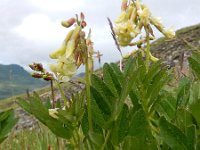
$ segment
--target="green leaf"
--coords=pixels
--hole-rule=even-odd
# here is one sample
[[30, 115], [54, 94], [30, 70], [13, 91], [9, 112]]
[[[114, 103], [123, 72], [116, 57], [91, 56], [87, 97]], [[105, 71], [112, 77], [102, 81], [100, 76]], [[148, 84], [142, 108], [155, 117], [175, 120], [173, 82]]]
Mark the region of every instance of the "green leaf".
[[200, 61], [199, 63], [200, 57], [200, 52], [196, 52], [198, 51], [194, 52], [193, 52], [191, 57], [188, 58], [189, 64], [189, 65], [192, 69], [194, 73], [195, 73], [199, 80], [200, 80]]
[[104, 138], [102, 134], [97, 133], [89, 131], [89, 135], [88, 133], [89, 137], [89, 138], [93, 144], [94, 144], [99, 148], [103, 145], [104, 141]]
[[160, 131], [160, 136], [163, 141], [171, 148], [175, 150], [187, 150], [188, 145], [187, 144], [187, 138], [185, 134], [179, 129], [174, 125], [170, 123], [163, 117], [161, 117], [159, 121]]
[[87, 108], [84, 113], [84, 115], [81, 122], [81, 127], [84, 134], [85, 135], [87, 135], [89, 130], [89, 126], [88, 119]]
[[163, 86], [169, 81], [170, 77], [167, 73], [166, 70], [167, 72], [167, 68], [165, 67], [166, 68], [162, 68], [153, 78], [151, 83], [147, 88], [146, 95], [146, 99], [149, 99], [148, 105], [151, 106], [157, 98], [157, 97], [159, 94]]
[[191, 92], [190, 90], [191, 94], [189, 95], [191, 95], [190, 99], [190, 103], [192, 103], [198, 99], [200, 99], [200, 82], [195, 82], [197, 83], [193, 83], [191, 86]]
[[186, 106], [189, 100], [190, 96], [190, 89], [191, 83], [190, 79], [189, 79], [185, 77], [186, 78], [182, 78], [179, 84], [177, 95], [177, 101], [176, 110], [178, 107], [185, 106]]
[[120, 80], [122, 79], [118, 79], [122, 76], [117, 76], [116, 72], [112, 69], [114, 68], [111, 68], [111, 66], [107, 64], [104, 64], [103, 69], [103, 79], [105, 83], [110, 90], [115, 96], [115, 97], [119, 97], [121, 91], [121, 87]]
[[155, 141], [151, 142], [150, 142], [143, 137], [135, 137], [129, 136], [127, 137], [126, 137], [123, 144], [123, 148], [121, 149], [126, 150], [156, 150], [158, 149]]
[[4, 121], [7, 117], [8, 119], [8, 117], [10, 114], [12, 110], [6, 110], [8, 111], [0, 112], [0, 122]]
[[98, 91], [104, 99], [104, 100], [107, 104], [111, 106], [113, 102], [114, 97], [115, 98], [113, 94], [105, 83], [100, 79], [96, 75], [92, 74], [91, 79], [92, 87]]
[[[130, 73], [128, 73], [130, 70], [131, 67], [133, 70], [136, 69], [136, 59], [132, 58], [129, 58], [126, 63], [125, 66], [123, 74], [124, 74], [124, 77], [128, 75]], [[134, 68], [133, 69], [133, 67], [134, 67]]]
[[0, 113], [0, 143], [1, 143], [6, 139], [8, 134], [12, 129], [14, 127], [18, 120], [19, 119], [15, 118], [14, 113], [15, 112], [11, 109]]
[[71, 127], [64, 124], [64, 122], [61, 122], [61, 121], [50, 116], [47, 108], [44, 106], [39, 97], [37, 94], [33, 94], [35, 95], [32, 97], [30, 97], [29, 101], [23, 99], [19, 97], [17, 103], [28, 112], [35, 116], [39, 121], [45, 125], [55, 134], [60, 137], [68, 139], [71, 138], [73, 132]]
[[158, 62], [153, 63], [149, 69], [147, 74], [146, 74], [145, 78], [143, 82], [146, 87], [147, 87], [152, 84], [152, 81], [156, 75], [160, 72], [161, 66], [161, 61], [156, 61]]
[[186, 134], [188, 142], [188, 150], [195, 150], [196, 148], [195, 149], [196, 145], [196, 138], [197, 140], [196, 133], [196, 129], [195, 125], [190, 125], [192, 126], [187, 127]]
[[135, 111], [139, 110], [141, 108], [141, 104], [139, 103], [141, 103], [138, 96], [135, 91], [131, 90], [133, 91], [130, 91], [129, 95], [130, 97]]
[[128, 133], [129, 123], [129, 109], [127, 105], [125, 103], [122, 111], [119, 116], [117, 120], [114, 124], [113, 128], [112, 129], [111, 135], [112, 141], [113, 144], [118, 145], [122, 142]]
[[91, 105], [92, 119], [98, 126], [103, 127], [105, 123], [105, 118], [104, 120], [105, 115], [98, 106], [96, 102], [96, 100], [93, 96], [93, 94], [91, 94]]
[[192, 102], [189, 106], [189, 109], [192, 114], [200, 126], [200, 108], [199, 110], [200, 106], [200, 99], [197, 99], [193, 101]]
[[103, 114], [109, 115], [110, 117], [111, 113], [111, 107], [108, 102], [95, 88], [91, 87], [90, 90], [91, 88], [91, 96], [93, 97], [96, 102], [96, 103]]
[[171, 93], [164, 91], [163, 91], [161, 95], [162, 95], [161, 98], [161, 100], [156, 104], [154, 109], [158, 112], [159, 116], [165, 116], [165, 119], [166, 117], [169, 121], [170, 120], [174, 119], [176, 111], [176, 100]]
[[194, 119], [191, 113], [186, 109], [181, 108], [177, 110], [176, 115], [175, 122], [176, 120], [176, 126], [181, 130], [184, 132], [186, 132], [186, 128], [189, 126], [194, 125]]
[[145, 112], [141, 109], [139, 109], [132, 117], [130, 124], [129, 132], [128, 133], [130, 136], [141, 137], [151, 138], [152, 136], [150, 131], [149, 124], [148, 124]]
[[110, 66], [114, 72], [116, 76], [119, 81], [120, 84], [122, 84], [124, 77], [122, 72], [119, 67], [116, 63], [111, 63]]
[[189, 57], [192, 57], [195, 61], [199, 62], [200, 56], [200, 51], [193, 51], [191, 56]]
[[136, 66], [138, 70], [137, 69], [138, 73], [138, 77], [139, 81], [143, 81], [145, 77], [147, 70], [144, 59], [143, 58], [141, 54], [142, 53], [138, 54], [138, 57], [136, 57]]
[[122, 86], [122, 91], [120, 97], [119, 110], [119, 114], [123, 106], [123, 104], [130, 91], [132, 90], [133, 85], [134, 85], [137, 78], [138, 69], [135, 68], [135, 63], [134, 59], [130, 59], [130, 61], [128, 65], [127, 69], [124, 75], [125, 75], [125, 76]]

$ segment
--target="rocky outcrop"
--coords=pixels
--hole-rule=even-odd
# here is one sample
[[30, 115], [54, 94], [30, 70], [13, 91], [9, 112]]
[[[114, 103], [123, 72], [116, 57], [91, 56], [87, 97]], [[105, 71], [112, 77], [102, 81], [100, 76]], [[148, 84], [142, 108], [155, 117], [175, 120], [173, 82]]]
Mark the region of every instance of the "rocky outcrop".
[[176, 32], [176, 36], [174, 39], [168, 40], [164, 38], [161, 38], [157, 40], [151, 44], [151, 50], [153, 53], [153, 55], [164, 60], [165, 61], [169, 62], [172, 65], [174, 65], [178, 63], [187, 62], [187, 59], [191, 52], [192, 51], [200, 48], [200, 24], [199, 24], [197, 25], [196, 25], [184, 28], [177, 31]]

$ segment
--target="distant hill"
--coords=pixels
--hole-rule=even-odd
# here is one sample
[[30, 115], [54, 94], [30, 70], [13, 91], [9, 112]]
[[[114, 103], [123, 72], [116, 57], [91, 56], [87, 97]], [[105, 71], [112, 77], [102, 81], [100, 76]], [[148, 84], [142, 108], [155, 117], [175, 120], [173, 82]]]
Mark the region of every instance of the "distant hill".
[[48, 84], [48, 82], [47, 82], [32, 78], [28, 72], [22, 67], [18, 65], [14, 64], [8, 65], [1, 65], [0, 63], [0, 99], [8, 98], [8, 97], [19, 94], [25, 93], [27, 89], [31, 90], [42, 87]]
[[154, 42], [151, 45], [151, 50], [153, 53], [153, 55], [166, 61], [170, 62], [175, 61], [177, 62], [182, 59], [182, 55], [183, 53], [185, 58], [184, 61], [188, 59], [187, 58], [191, 53], [192, 51], [196, 49], [200, 49], [200, 24], [196, 24], [198, 25], [195, 25], [183, 28], [177, 31], [176, 32], [176, 37], [170, 40], [167, 40], [167, 39], [163, 37], [158, 39]]

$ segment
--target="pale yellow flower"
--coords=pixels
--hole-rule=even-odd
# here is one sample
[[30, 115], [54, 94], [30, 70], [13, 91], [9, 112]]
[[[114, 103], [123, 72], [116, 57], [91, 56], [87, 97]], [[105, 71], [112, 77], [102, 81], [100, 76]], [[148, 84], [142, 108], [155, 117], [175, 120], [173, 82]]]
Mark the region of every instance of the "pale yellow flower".
[[56, 111], [60, 108], [56, 108], [54, 109], [48, 109], [49, 113], [50, 116], [56, 119], [58, 119], [58, 115], [57, 117], [58, 111]]
[[66, 44], [64, 41], [60, 48], [53, 52], [49, 55], [51, 57], [49, 58], [56, 59], [57, 59], [61, 56], [65, 54], [66, 50]]
[[66, 46], [66, 48], [65, 55], [66, 59], [70, 57], [73, 53], [75, 49], [75, 46], [76, 42], [75, 44], [76, 40], [74, 39], [70, 39], [72, 40], [69, 40]]
[[74, 56], [72, 55], [66, 59], [65, 55], [61, 57], [58, 60], [57, 64], [52, 64], [51, 63], [50, 68], [55, 74], [59, 79], [61, 81], [65, 82], [69, 81], [70, 78], [76, 73], [77, 69], [77, 67], [75, 63]]
[[124, 22], [122, 21], [126, 21], [126, 11], [125, 11], [121, 12], [121, 13], [115, 21], [116, 25], [118, 23]]
[[151, 16], [150, 18], [151, 24], [152, 24], [158, 28], [160, 28], [157, 30], [160, 30], [164, 28], [163, 24], [162, 26], [161, 18], [159, 17]]
[[[123, 8], [121, 13], [117, 19], [115, 21], [115, 26], [114, 30], [116, 34], [117, 38], [118, 41], [120, 46], [126, 46], [130, 45], [131, 41], [138, 36], [141, 32], [143, 28], [153, 36], [154, 36], [153, 31], [151, 25], [154, 25], [165, 37], [170, 38], [174, 37], [175, 33], [172, 29], [167, 30], [165, 29], [160, 20], [160, 18], [156, 17], [154, 17], [151, 13], [149, 9], [146, 5], [142, 4], [141, 4], [140, 0], [137, 0], [133, 1], [126, 1], [122, 1], [122, 4]], [[153, 60], [155, 60], [154, 57]]]
[[144, 26], [146, 26], [150, 23], [150, 19], [149, 21], [151, 13], [150, 12], [148, 7], [144, 6], [144, 8], [140, 10], [138, 10], [138, 14], [140, 18], [140, 19], [142, 22]]
[[164, 29], [163, 33], [166, 37], [170, 39], [174, 37], [175, 35], [175, 33], [173, 29]]

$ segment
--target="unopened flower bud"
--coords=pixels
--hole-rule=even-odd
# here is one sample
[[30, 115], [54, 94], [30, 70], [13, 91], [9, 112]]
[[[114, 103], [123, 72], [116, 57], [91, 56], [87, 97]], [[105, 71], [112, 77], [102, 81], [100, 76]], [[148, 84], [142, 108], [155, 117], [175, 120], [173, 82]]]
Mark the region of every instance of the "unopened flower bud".
[[127, 6], [128, 0], [122, 0], [121, 9], [123, 11], [125, 11], [127, 9], [128, 5]]
[[54, 79], [52, 74], [50, 73], [47, 73], [41, 77], [44, 79], [44, 80], [49, 81]]
[[84, 14], [83, 13], [82, 11], [80, 14], [81, 21], [82, 19], [82, 22], [85, 18]]
[[73, 25], [76, 21], [76, 20], [77, 19], [73, 18], [68, 19], [70, 20], [64, 21], [61, 22], [62, 26], [66, 27], [67, 28]]
[[43, 73], [44, 70], [43, 65], [39, 63], [36, 64], [37, 71], [42, 71]]
[[84, 21], [81, 22], [81, 27], [83, 28], [87, 26], [87, 23]]
[[42, 74], [38, 73], [32, 73], [31, 76], [35, 78], [42, 78], [44, 76]]
[[43, 72], [44, 70], [43, 65], [39, 63], [32, 63], [34, 64], [30, 64], [29, 66], [32, 70], [36, 71], [40, 71]]

